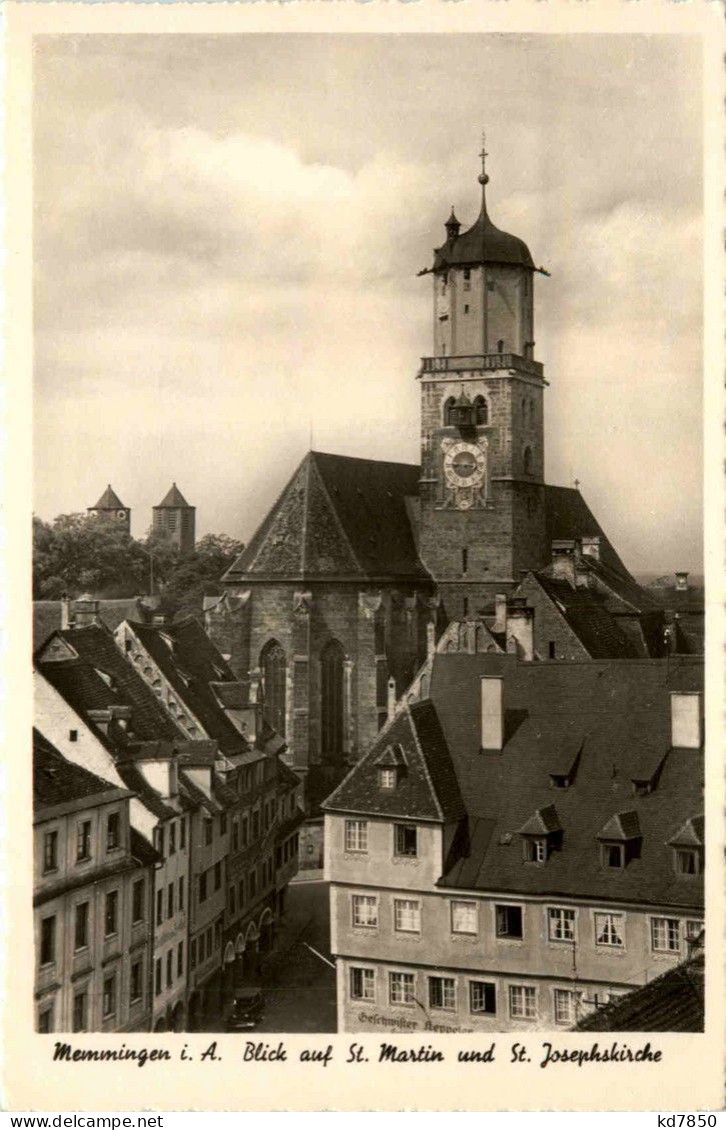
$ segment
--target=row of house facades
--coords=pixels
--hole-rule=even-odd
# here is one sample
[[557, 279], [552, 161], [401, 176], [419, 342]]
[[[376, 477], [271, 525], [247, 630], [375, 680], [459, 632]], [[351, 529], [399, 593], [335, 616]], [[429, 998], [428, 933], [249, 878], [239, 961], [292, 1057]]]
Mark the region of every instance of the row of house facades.
[[269, 950], [284, 906], [287, 886], [297, 869], [299, 827], [303, 819], [299, 780], [280, 758], [285, 744], [268, 726], [199, 624], [192, 619], [175, 625], [122, 622], [113, 633], [99, 621], [95, 600], [76, 601], [72, 626], [55, 631], [36, 652], [34, 674], [36, 1018], [41, 1031], [185, 1030], [209, 1007], [219, 1008], [239, 984], [257, 973], [260, 955]]

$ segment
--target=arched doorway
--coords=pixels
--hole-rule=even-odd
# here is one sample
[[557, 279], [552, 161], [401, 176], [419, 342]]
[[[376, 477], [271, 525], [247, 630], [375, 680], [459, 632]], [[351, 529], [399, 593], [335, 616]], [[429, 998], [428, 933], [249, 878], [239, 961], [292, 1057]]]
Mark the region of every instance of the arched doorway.
[[344, 665], [345, 653], [340, 643], [336, 640], [330, 640], [321, 652], [321, 752], [323, 757], [337, 761], [343, 759], [344, 717]]
[[286, 685], [287, 669], [285, 652], [276, 640], [271, 640], [265, 646], [260, 655], [260, 666], [263, 678], [264, 698], [263, 710], [265, 719], [277, 732], [280, 736], [285, 737], [286, 727]]
[[272, 912], [270, 908], [266, 908], [262, 913], [259, 924], [259, 947], [260, 953], [264, 955], [269, 953], [272, 947], [274, 936], [274, 924]]

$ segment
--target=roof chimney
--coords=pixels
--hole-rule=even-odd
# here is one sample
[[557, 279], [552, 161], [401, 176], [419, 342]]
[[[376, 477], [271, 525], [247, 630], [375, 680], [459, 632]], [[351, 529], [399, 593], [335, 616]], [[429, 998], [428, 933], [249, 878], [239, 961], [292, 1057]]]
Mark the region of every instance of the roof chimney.
[[481, 676], [481, 750], [501, 750], [503, 746], [503, 681], [501, 676]]
[[89, 594], [83, 594], [76, 600], [74, 610], [74, 627], [81, 627], [99, 623], [99, 601], [95, 599]]
[[513, 639], [516, 645], [516, 653], [520, 659], [531, 662], [534, 658], [534, 607], [527, 607], [526, 598], [518, 597], [511, 597], [507, 603], [506, 608], [507, 621], [506, 626], [507, 650], [510, 651], [509, 642]]
[[671, 691], [671, 743], [674, 748], [700, 749], [702, 742], [703, 716], [702, 705], [703, 707], [702, 693], [696, 692]]
[[61, 610], [61, 622], [60, 626], [61, 630], [68, 630], [71, 626], [70, 600], [67, 594], [63, 593], [60, 600]]
[[555, 577], [566, 580], [574, 589], [576, 585], [575, 574], [575, 558], [576, 542], [570, 539], [553, 540], [551, 545], [553, 573]]
[[677, 591], [688, 591], [688, 579], [689, 573], [684, 571], [679, 571], [675, 573], [676, 583], [675, 587]]
[[396, 702], [396, 684], [395, 680], [391, 675], [387, 682], [387, 715], [389, 721], [394, 717]]
[[495, 594], [495, 617], [491, 631], [501, 633], [506, 631], [507, 611], [507, 598], [506, 594]]
[[583, 536], [581, 539], [581, 548], [583, 556], [592, 558], [598, 561], [600, 560], [601, 542], [600, 535], [595, 536]]

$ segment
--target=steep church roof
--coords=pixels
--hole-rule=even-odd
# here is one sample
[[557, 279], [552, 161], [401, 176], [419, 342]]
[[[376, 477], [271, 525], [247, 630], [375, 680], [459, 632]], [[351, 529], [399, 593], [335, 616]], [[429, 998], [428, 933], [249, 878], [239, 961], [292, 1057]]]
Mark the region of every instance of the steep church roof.
[[109, 509], [125, 509], [124, 505], [120, 500], [110, 484], [108, 486], [94, 506], [89, 508], [98, 510]]
[[405, 500], [418, 495], [419, 466], [311, 452], [304, 459], [244, 551], [225, 574], [224, 581], [239, 581], [253, 577], [298, 580], [330, 579], [340, 577], [368, 580], [388, 578], [430, 580], [419, 559]]
[[185, 508], [192, 509], [183, 496], [174, 482], [162, 501], [154, 507], [154, 509], [171, 508]]

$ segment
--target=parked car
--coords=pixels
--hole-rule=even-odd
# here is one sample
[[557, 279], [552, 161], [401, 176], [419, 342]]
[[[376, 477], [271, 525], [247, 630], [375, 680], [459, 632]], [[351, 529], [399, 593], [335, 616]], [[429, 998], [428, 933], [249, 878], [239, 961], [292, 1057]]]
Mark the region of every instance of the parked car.
[[262, 1019], [264, 1007], [264, 995], [258, 986], [248, 986], [237, 989], [231, 1005], [227, 1015], [226, 1027], [229, 1032], [253, 1029]]

